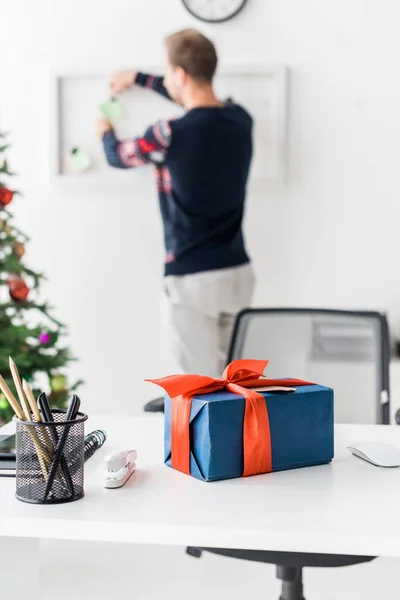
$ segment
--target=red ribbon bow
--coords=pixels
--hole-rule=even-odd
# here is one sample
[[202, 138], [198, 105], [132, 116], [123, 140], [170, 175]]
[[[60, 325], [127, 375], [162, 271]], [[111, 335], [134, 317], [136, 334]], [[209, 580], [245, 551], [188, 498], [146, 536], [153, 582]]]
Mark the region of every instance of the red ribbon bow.
[[310, 385], [310, 382], [294, 379], [269, 379], [261, 378], [269, 361], [255, 360], [235, 360], [226, 367], [221, 379], [216, 379], [206, 376], [186, 374], [180, 375], [174, 375], [159, 379], [147, 381], [157, 384], [165, 390], [172, 400], [171, 437], [171, 455], [172, 467], [190, 475], [190, 420], [191, 404], [193, 397], [203, 394], [207, 394], [222, 390], [228, 390], [245, 398], [245, 409], [243, 433], [244, 466], [243, 477], [272, 471], [272, 455], [269, 419], [265, 399], [263, 395], [250, 388], [261, 387], [284, 386], [289, 387], [305, 385]]

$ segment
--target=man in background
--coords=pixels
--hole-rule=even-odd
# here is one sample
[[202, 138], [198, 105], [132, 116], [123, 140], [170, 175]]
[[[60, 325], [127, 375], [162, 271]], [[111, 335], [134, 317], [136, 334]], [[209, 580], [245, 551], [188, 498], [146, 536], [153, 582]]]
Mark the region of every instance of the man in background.
[[215, 96], [213, 80], [217, 65], [217, 55], [213, 43], [196, 30], [184, 30], [166, 37], [167, 60], [165, 78], [137, 72], [120, 72], [111, 77], [112, 94], [121, 94], [134, 85], [144, 86], [182, 105], [186, 112], [180, 119], [158, 121], [149, 127], [142, 136], [126, 140], [118, 140], [110, 122], [102, 118], [98, 123], [98, 133], [102, 140], [106, 157], [110, 165], [117, 168], [135, 168], [149, 163], [155, 165], [166, 252], [165, 265], [165, 292], [168, 303], [169, 338], [174, 356], [182, 372], [195, 373], [218, 377], [225, 366], [229, 343], [236, 314], [251, 303], [254, 279], [243, 237], [242, 226], [247, 183], [252, 155], [252, 119], [245, 109], [231, 102], [223, 103]]

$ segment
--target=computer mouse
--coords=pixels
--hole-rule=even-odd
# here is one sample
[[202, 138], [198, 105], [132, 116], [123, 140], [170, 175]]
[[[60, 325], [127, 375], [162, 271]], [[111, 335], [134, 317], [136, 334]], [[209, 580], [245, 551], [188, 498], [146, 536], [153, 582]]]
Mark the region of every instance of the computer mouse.
[[389, 468], [398, 467], [400, 466], [400, 450], [396, 447], [389, 444], [373, 442], [366, 442], [364, 443], [359, 443], [348, 446], [348, 450], [358, 457], [376, 466]]

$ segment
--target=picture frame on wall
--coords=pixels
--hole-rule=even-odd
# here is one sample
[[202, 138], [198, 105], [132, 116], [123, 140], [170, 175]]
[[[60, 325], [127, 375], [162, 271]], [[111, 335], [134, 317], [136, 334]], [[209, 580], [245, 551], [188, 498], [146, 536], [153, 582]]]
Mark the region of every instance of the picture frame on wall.
[[[108, 166], [103, 155], [102, 147], [94, 132], [95, 119], [101, 116], [100, 106], [109, 100], [109, 74], [100, 70], [84, 71], [77, 69], [61, 69], [50, 74], [50, 113], [51, 117], [50, 130], [50, 176], [52, 184], [64, 184], [91, 187], [132, 187], [134, 180], [148, 177], [137, 172], [149, 171], [146, 167], [126, 171], [116, 170]], [[289, 70], [284, 66], [260, 66], [256, 68], [242, 65], [223, 69], [216, 75], [215, 86], [218, 96], [223, 100], [230, 98], [248, 110], [254, 119], [254, 155], [249, 185], [283, 184], [287, 179]], [[122, 113], [116, 124], [117, 136], [123, 139], [141, 135], [148, 126], [160, 119], [176, 118], [183, 114], [182, 108], [151, 90], [135, 86], [120, 98]], [[162, 69], [148, 66], [144, 72], [161, 73]]]

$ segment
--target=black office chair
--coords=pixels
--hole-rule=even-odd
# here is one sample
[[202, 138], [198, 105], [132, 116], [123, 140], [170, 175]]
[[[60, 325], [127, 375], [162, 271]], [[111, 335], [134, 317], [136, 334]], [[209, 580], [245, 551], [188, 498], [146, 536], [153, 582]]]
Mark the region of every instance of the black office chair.
[[164, 397], [158, 397], [146, 403], [144, 407], [144, 411], [147, 412], [151, 413], [164, 412]]
[[268, 309], [246, 309], [237, 316], [232, 336], [227, 362], [240, 358], [268, 359], [267, 375], [275, 378], [291, 376], [317, 382], [335, 389], [335, 422], [350, 424], [390, 424], [389, 377], [390, 346], [388, 323], [385, 314], [368, 311], [349, 311], [325, 309], [272, 308]]
[[[269, 359], [268, 375], [272, 377], [294, 376], [330, 385], [335, 391], [335, 421], [344, 423], [369, 424], [388, 424], [390, 419], [389, 384], [389, 365], [390, 355], [389, 332], [386, 316], [381, 313], [365, 311], [347, 311], [324, 309], [271, 308], [267, 309], [246, 309], [238, 315], [233, 332], [227, 362], [240, 358], [252, 358]], [[147, 412], [164, 412], [164, 398], [160, 397], [147, 403], [143, 409]], [[354, 399], [349, 404], [348, 398]]]
[[[237, 316], [227, 363], [239, 358], [270, 359], [267, 374], [273, 378], [290, 376], [318, 382], [331, 387], [335, 390], [335, 422], [389, 424], [389, 358], [390, 354], [389, 331], [386, 316], [376, 312], [311, 309], [246, 309]], [[203, 548], [187, 548], [187, 554], [200, 559], [203, 551], [223, 556], [277, 565], [277, 576], [282, 582], [282, 593], [279, 600], [303, 600], [303, 567], [340, 567], [354, 565], [371, 561], [376, 557], [361, 556], [329, 555], [233, 549]]]

